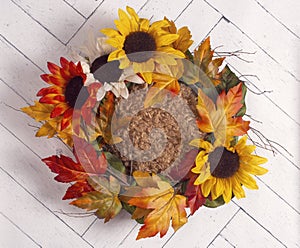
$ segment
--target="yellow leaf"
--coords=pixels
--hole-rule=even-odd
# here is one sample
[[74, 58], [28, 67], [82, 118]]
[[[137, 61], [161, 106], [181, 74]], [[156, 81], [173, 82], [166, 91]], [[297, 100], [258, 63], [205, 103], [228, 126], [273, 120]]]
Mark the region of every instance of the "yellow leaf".
[[53, 109], [54, 109], [54, 105], [50, 104], [46, 104], [35, 101], [35, 103], [34, 105], [22, 108], [21, 109], [22, 111], [39, 122], [40, 121], [48, 120], [50, 119], [50, 115]]

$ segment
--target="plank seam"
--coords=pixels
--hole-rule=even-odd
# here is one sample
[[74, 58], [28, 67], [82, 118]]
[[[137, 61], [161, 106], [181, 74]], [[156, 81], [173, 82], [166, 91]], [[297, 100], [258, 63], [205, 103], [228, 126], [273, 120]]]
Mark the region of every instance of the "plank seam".
[[87, 17], [86, 17], [78, 10], [72, 5], [68, 2], [65, 0], [63, 0], [63, 2], [73, 9], [73, 10], [83, 17], [85, 19], [87, 19]]
[[[209, 244], [208, 246], [212, 245], [212, 244], [218, 236], [228, 225], [234, 218], [238, 213], [241, 209], [238, 205], [239, 208], [238, 209], [233, 215], [227, 222], [219, 232], [213, 239]], [[228, 242], [227, 239], [226, 241]]]
[[273, 234], [273, 233], [266, 228], [260, 223], [252, 216], [243, 208], [236, 202], [234, 200], [233, 203], [239, 207], [240, 207], [241, 211], [242, 211], [248, 216], [256, 223], [261, 227], [267, 232], [275, 239], [281, 244], [285, 247], [288, 247], [285, 244], [274, 235]]
[[288, 202], [283, 198], [274, 190], [260, 178], [256, 176], [255, 176], [257, 180], [259, 180], [261, 182], [270, 190], [276, 195], [291, 208], [299, 215], [300, 215], [300, 212], [291, 205], [290, 204], [289, 202]]
[[97, 220], [97, 218], [95, 218], [90, 224], [87, 228], [81, 235], [82, 238], [87, 232], [94, 224]]
[[23, 100], [25, 104], [30, 105], [30, 103], [20, 94], [13, 88], [8, 84], [1, 78], [0, 77], [0, 81], [4, 84], [9, 88], [17, 95]]
[[67, 46], [70, 42], [77, 34], [81, 29], [94, 14], [102, 4], [103, 4], [104, 0], [102, 0], [99, 4], [92, 12], [85, 20], [80, 26], [77, 30], [64, 45], [66, 45]]
[[124, 242], [127, 238], [133, 231], [138, 225], [139, 224], [135, 224], [132, 228], [122, 240], [119, 244], [118, 247], [120, 247]]
[[[1, 170], [6, 174], [17, 184], [26, 192], [32, 197], [40, 204], [44, 207], [52, 214], [71, 230], [73, 232], [77, 235], [85, 242], [90, 246], [93, 247], [87, 240], [80, 236], [81, 235], [77, 232], [69, 225], [57, 215], [49, 208], [35, 196], [26, 188], [21, 184], [1, 166], [0, 165], [0, 170]], [[1, 122], [0, 125], [4, 127], [7, 131], [8, 129], [3, 126]]]
[[39, 21], [32, 16], [27, 12], [26, 11], [23, 7], [18, 4], [13, 0], [10, 1], [14, 4], [20, 9], [28, 16], [38, 24], [44, 29], [57, 40], [63, 45], [65, 45], [63, 41], [61, 40], [46, 27]]
[[188, 7], [192, 4], [194, 0], [191, 0], [187, 5], [180, 13], [174, 20], [175, 23], [176, 21], [183, 13], [183, 12], [187, 11], [185, 10], [189, 8]]
[[206, 1], [208, 0], [202, 0], [204, 1], [211, 7], [217, 11], [219, 13], [226, 19], [234, 26], [243, 34], [249, 39], [257, 46], [269, 57], [279, 65], [288, 73], [298, 82], [300, 82], [300, 81], [293, 73], [289, 71], [282, 65], [272, 56], [256, 42], [248, 35], [233, 22], [231, 20], [224, 16], [224, 14], [218, 10], [218, 9], [208, 2]]
[[37, 242], [29, 235], [16, 224], [8, 217], [3, 213], [1, 211], [0, 214], [14, 226], [22, 233], [37, 245], [37, 246], [42, 248], [42, 246]]
[[0, 37], [3, 39], [11, 46], [15, 49], [29, 61], [38, 68], [41, 72], [46, 73], [45, 71], [34, 62], [26, 55], [11, 42], [5, 37], [1, 34], [0, 33]]
[[221, 237], [234, 248], [237, 247], [235, 245], [230, 242], [227, 238], [220, 233], [219, 236]]
[[300, 39], [300, 37], [293, 31], [287, 26], [282, 22], [275, 16], [269, 11], [260, 3], [257, 0], [253, 0], [265, 11], [273, 18], [285, 28], [292, 34], [297, 38]]

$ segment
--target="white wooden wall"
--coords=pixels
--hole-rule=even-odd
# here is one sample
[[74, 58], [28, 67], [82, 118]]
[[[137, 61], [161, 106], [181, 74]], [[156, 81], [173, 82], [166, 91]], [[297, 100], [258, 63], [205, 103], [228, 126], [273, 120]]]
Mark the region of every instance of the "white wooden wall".
[[[300, 247], [300, 172], [299, 141], [300, 115], [299, 111], [300, 77], [300, 27], [299, 22], [300, 4], [298, 0], [109, 0], [0, 0], [0, 49], [1, 53], [0, 74], [0, 198], [0, 247], [70, 247], [74, 248], [93, 247], [269, 247]], [[222, 44], [218, 51], [233, 51], [241, 49], [254, 54], [243, 54], [242, 58], [253, 63], [247, 63], [235, 57], [230, 57], [226, 60], [238, 75], [243, 76], [251, 90], [257, 93], [268, 91], [260, 96], [250, 92], [247, 97], [248, 113], [263, 123], [252, 122], [252, 126], [262, 131], [270, 139], [281, 144], [289, 151], [290, 155], [278, 146], [279, 151], [276, 156], [264, 150], [258, 150], [259, 154], [270, 158], [267, 165], [269, 173], [257, 179], [260, 191], [247, 191], [247, 199], [235, 200], [226, 206], [215, 209], [202, 208], [175, 234], [170, 230], [163, 239], [156, 238], [134, 241], [140, 226], [124, 212], [107, 224], [93, 217], [77, 218], [68, 216], [69, 213], [83, 213], [60, 199], [68, 185], [60, 184], [53, 180], [54, 176], [39, 159], [54, 154], [60, 149], [66, 154], [70, 154], [69, 150], [56, 139], [33, 138], [37, 124], [17, 109], [33, 102], [38, 89], [44, 85], [38, 76], [46, 71], [46, 61], [58, 62], [60, 56], [68, 56], [68, 47], [82, 44], [89, 29], [97, 33], [100, 28], [112, 26], [119, 7], [123, 8], [127, 5], [134, 7], [140, 15], [154, 20], [166, 16], [175, 20], [178, 26], [188, 25], [192, 31], [196, 46], [209, 34], [214, 48]]]

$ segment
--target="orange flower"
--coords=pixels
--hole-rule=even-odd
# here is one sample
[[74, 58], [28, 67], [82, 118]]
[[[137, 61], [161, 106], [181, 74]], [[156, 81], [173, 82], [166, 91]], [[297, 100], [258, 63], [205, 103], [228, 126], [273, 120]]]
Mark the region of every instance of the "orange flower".
[[48, 68], [51, 74], [47, 74], [41, 75], [41, 78], [47, 83], [52, 86], [46, 88], [42, 88], [36, 95], [41, 97], [39, 101], [41, 103], [52, 104], [55, 106], [51, 113], [50, 117], [53, 118], [60, 116], [63, 116], [60, 127], [62, 131], [67, 128], [71, 125], [73, 113], [73, 109], [80, 109], [84, 104], [89, 97], [89, 93], [86, 86], [87, 82], [87, 76], [84, 72], [80, 62], [76, 66], [76, 64], [61, 57], [60, 61], [61, 67], [58, 66], [52, 63], [48, 62]]

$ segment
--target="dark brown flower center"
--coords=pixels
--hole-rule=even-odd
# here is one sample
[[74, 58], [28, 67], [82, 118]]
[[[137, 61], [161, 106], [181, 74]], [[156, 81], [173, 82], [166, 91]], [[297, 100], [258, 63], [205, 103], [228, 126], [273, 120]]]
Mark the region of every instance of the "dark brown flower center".
[[226, 148], [222, 147], [217, 147], [208, 157], [208, 161], [210, 164], [210, 171], [213, 176], [219, 178], [228, 178], [235, 174], [238, 171], [239, 167], [239, 158], [238, 154], [227, 150]]
[[[137, 62], [139, 63], [144, 62], [150, 59], [153, 55], [154, 54], [150, 51], [155, 51], [156, 49], [156, 43], [154, 38], [148, 33], [140, 31], [136, 31], [138, 32], [133, 32], [128, 35], [125, 40], [123, 48], [130, 61]], [[141, 52], [146, 52], [142, 54], [135, 54], [133, 53], [138, 53]]]
[[86, 87], [84, 85], [83, 78], [79, 76], [76, 76], [69, 81], [65, 89], [65, 94], [64, 92], [65, 97], [65, 101], [67, 102], [69, 106], [73, 108], [80, 109], [86, 101], [89, 96], [89, 94]]
[[108, 56], [110, 55], [104, 55], [99, 57], [92, 63], [91, 68], [91, 73], [93, 73], [94, 77], [101, 82], [118, 82], [120, 77], [122, 74], [123, 70], [119, 69], [119, 65], [120, 65], [119, 61], [114, 61], [108, 62]]

